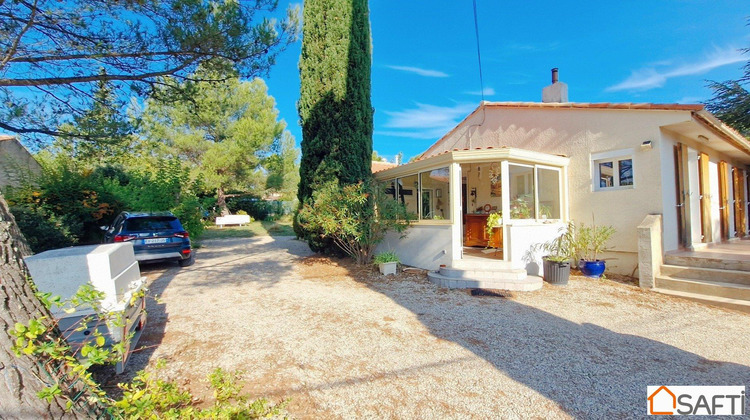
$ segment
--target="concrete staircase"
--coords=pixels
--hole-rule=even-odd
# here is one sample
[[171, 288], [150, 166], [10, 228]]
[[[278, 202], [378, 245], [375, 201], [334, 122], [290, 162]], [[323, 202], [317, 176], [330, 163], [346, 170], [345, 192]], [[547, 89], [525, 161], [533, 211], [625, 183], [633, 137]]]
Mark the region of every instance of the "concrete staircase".
[[489, 289], [519, 291], [531, 291], [541, 289], [543, 281], [541, 277], [528, 276], [525, 269], [515, 269], [511, 267], [509, 262], [493, 260], [471, 259], [453, 260], [451, 267], [442, 267], [436, 272], [429, 272], [428, 277], [430, 281], [440, 287], [455, 289]]
[[729, 259], [706, 256], [673, 255], [667, 254], [662, 265], [660, 274], [656, 279], [654, 291], [714, 305], [750, 313], [750, 259], [739, 258]]

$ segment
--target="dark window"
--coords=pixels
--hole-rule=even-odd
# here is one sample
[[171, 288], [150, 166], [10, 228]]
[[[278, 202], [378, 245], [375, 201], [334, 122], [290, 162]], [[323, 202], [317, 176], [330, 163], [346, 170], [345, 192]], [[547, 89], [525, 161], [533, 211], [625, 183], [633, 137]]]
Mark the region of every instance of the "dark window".
[[601, 188], [611, 187], [614, 185], [613, 168], [613, 164], [610, 160], [610, 162], [605, 162], [599, 163], [600, 183]]
[[619, 186], [633, 185], [632, 159], [628, 159], [624, 160], [619, 160]]
[[125, 231], [134, 232], [147, 232], [167, 230], [183, 231], [182, 227], [178, 219], [174, 217], [164, 216], [166, 217], [143, 217], [128, 219], [125, 223]]

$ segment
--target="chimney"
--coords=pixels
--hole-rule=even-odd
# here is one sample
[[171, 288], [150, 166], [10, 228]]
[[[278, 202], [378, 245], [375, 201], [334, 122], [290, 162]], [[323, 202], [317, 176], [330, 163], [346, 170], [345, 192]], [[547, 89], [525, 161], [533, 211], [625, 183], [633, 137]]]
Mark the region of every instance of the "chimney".
[[542, 103], [564, 103], [568, 102], [568, 89], [567, 84], [558, 81], [558, 68], [554, 68], [551, 70], [552, 78], [552, 84], [543, 88], [542, 95]]

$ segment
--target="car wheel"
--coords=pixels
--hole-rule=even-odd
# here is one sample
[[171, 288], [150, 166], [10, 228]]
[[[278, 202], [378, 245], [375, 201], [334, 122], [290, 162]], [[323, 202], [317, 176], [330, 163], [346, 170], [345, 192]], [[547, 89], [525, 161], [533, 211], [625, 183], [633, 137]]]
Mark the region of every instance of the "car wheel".
[[180, 260], [178, 262], [180, 266], [180, 267], [184, 267], [191, 266], [194, 262], [194, 255], [191, 255], [188, 259]]

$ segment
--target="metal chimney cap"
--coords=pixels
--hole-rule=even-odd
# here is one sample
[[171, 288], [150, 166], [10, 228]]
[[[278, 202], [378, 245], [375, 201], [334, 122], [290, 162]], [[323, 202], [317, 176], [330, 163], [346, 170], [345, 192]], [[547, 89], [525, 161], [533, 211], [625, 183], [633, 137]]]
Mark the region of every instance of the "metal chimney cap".
[[557, 83], [558, 81], [558, 69], [556, 66], [554, 69], [553, 67], [551, 71], [552, 77], [552, 84]]

